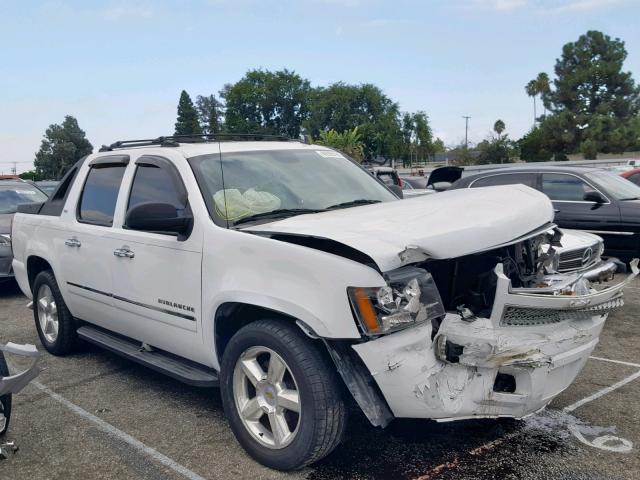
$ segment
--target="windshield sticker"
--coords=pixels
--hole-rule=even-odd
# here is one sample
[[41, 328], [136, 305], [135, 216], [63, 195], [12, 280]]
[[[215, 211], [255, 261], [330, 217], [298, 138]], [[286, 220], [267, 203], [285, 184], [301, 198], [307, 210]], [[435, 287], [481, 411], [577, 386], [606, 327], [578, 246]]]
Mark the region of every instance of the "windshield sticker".
[[322, 157], [327, 158], [344, 158], [344, 156], [338, 152], [333, 151], [329, 150], [324, 150], [320, 151], [316, 151], [316, 153]]

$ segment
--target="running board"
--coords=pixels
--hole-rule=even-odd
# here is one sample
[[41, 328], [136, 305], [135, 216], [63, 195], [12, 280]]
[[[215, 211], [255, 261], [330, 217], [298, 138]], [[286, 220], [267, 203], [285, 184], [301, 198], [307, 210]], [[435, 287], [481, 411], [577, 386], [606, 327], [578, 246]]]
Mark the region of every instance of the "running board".
[[122, 337], [101, 329], [86, 325], [78, 328], [77, 333], [81, 339], [104, 348], [112, 352], [190, 385], [202, 387], [219, 387], [219, 379], [216, 371], [159, 350], [150, 350], [144, 349], [142, 344], [134, 340]]

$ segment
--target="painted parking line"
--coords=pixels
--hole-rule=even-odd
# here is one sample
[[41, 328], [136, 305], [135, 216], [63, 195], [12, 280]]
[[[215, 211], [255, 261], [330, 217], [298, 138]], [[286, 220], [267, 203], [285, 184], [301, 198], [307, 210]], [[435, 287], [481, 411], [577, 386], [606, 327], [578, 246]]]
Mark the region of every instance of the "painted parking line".
[[613, 363], [628, 366], [640, 368], [640, 364], [636, 363], [629, 362], [598, 357], [594, 356], [590, 356], [589, 358], [595, 360]]
[[563, 408], [563, 411], [567, 413], [571, 412], [580, 407], [607, 394], [612, 392], [617, 389], [623, 386], [640, 377], [640, 371], [638, 371], [633, 374], [608, 387], [602, 389], [568, 406]]
[[106, 433], [111, 435], [128, 444], [140, 452], [148, 456], [179, 474], [190, 480], [205, 480], [204, 478], [168, 457], [100, 418], [88, 412], [37, 381], [32, 381], [31, 385], [37, 388], [46, 394], [54, 400], [67, 408], [77, 415], [91, 422]]

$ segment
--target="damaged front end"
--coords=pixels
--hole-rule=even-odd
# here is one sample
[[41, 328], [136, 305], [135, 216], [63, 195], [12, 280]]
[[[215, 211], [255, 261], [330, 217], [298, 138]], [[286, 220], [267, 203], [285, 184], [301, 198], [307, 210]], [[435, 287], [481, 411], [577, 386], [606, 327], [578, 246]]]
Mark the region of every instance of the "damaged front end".
[[[542, 408], [572, 383], [596, 345], [608, 313], [623, 306], [622, 290], [638, 274], [637, 259], [631, 263], [632, 273], [623, 281], [613, 286], [596, 289], [583, 274], [558, 274], [555, 248], [562, 233], [554, 229], [489, 251], [447, 260], [427, 260], [402, 269], [422, 270], [437, 288], [435, 296], [432, 289], [416, 288], [413, 296], [422, 294], [420, 301], [422, 314], [402, 317], [406, 323], [393, 334], [375, 336], [362, 317], [368, 306], [351, 293], [352, 307], [369, 340], [351, 345], [371, 374], [394, 417], [429, 418], [443, 421], [468, 418], [495, 417], [523, 417]], [[385, 313], [380, 307], [398, 305], [409, 311], [411, 288], [391, 294], [394, 289], [390, 279], [403, 277], [397, 271], [386, 274], [390, 287], [386, 292], [379, 288], [376, 300], [369, 300], [369, 317], [383, 318]], [[362, 290], [360, 299], [374, 294]]]

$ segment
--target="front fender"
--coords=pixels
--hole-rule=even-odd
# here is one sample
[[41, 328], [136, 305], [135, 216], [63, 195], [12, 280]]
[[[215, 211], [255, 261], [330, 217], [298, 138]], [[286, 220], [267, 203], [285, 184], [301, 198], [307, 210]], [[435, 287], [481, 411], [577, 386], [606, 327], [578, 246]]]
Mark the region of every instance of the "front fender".
[[250, 234], [212, 226], [211, 241], [205, 242], [203, 258], [203, 332], [205, 345], [215, 345], [213, 322], [218, 308], [226, 302], [238, 302], [258, 306], [293, 317], [303, 322], [320, 337], [348, 339], [360, 338], [360, 334], [353, 316], [347, 295], [347, 286], [377, 287], [387, 284], [380, 273], [370, 267], [349, 259], [311, 248]]

